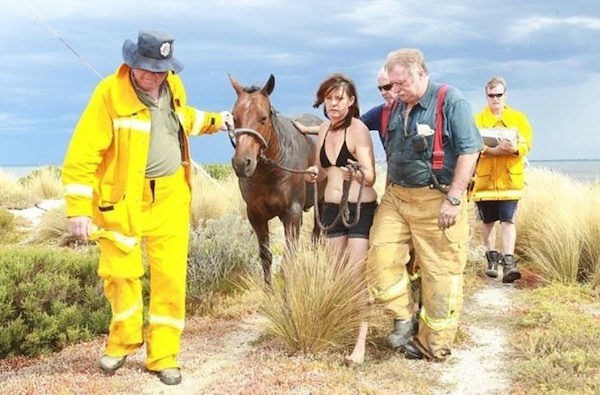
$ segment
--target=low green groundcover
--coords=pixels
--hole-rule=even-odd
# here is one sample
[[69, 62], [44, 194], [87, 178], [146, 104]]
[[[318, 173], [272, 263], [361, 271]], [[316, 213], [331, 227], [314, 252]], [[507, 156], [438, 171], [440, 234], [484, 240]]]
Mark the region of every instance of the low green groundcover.
[[96, 335], [107, 331], [110, 318], [110, 308], [103, 295], [102, 284], [96, 273], [98, 254], [96, 249], [80, 252], [47, 247], [33, 246], [19, 246], [0, 249], [0, 358], [18, 355], [35, 355], [58, 350], [71, 343], [91, 339]]

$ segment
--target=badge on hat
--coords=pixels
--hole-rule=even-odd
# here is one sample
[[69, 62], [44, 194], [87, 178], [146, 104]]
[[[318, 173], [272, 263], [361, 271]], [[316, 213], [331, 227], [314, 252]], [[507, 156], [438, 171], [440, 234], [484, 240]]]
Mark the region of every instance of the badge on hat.
[[164, 42], [160, 47], [160, 54], [164, 57], [166, 58], [169, 55], [171, 46], [169, 42]]

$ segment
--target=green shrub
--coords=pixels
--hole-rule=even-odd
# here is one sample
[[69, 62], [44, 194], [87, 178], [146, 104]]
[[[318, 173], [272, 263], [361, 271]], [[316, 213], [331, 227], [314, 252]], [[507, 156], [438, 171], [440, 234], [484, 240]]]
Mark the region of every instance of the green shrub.
[[205, 227], [190, 232], [187, 279], [187, 292], [188, 310], [195, 313], [209, 313], [216, 301], [214, 296], [234, 292], [238, 289], [233, 283], [240, 275], [249, 272], [257, 272], [260, 267], [256, 239], [248, 223], [235, 215], [227, 215], [221, 218], [208, 221]]
[[210, 164], [201, 164], [200, 166], [213, 178], [217, 180], [224, 180], [233, 174], [233, 170], [231, 164], [217, 163]]
[[78, 253], [67, 250], [37, 247], [20, 247], [0, 250], [0, 357], [19, 355], [35, 355], [60, 349], [70, 343], [90, 339], [96, 334], [106, 332], [110, 318], [110, 308], [103, 294], [102, 284], [96, 272], [98, 258], [96, 249]]

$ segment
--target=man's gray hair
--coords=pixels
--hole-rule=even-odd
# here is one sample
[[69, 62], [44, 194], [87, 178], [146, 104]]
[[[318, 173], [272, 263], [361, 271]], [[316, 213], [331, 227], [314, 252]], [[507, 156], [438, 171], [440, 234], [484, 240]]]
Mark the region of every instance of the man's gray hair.
[[504, 87], [505, 93], [507, 89], [507, 85], [506, 82], [504, 78], [498, 76], [494, 76], [486, 83], [485, 88], [485, 92], [487, 93], [489, 89], [492, 89], [498, 85], [502, 85]]
[[424, 75], [428, 75], [428, 71], [423, 54], [419, 49], [404, 48], [389, 53], [386, 60], [385, 67], [387, 71], [398, 65], [409, 70], [410, 75], [414, 77], [416, 73], [420, 73]]

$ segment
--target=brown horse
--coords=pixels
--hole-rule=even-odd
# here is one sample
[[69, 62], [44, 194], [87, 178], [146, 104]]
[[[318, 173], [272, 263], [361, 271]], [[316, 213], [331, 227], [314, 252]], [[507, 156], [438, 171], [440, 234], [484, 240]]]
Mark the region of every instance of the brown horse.
[[[314, 164], [315, 159], [316, 141], [313, 137], [302, 134], [294, 126], [290, 119], [279, 115], [273, 108], [269, 99], [275, 84], [275, 77], [271, 74], [269, 79], [263, 88], [256, 87], [244, 88], [234, 79], [230, 77], [231, 83], [237, 95], [237, 100], [232, 111], [236, 127], [235, 134], [235, 153], [232, 159], [232, 165], [238, 178], [241, 193], [247, 205], [248, 218], [257, 236], [261, 261], [264, 273], [265, 282], [270, 285], [271, 279], [270, 270], [272, 258], [269, 246], [269, 234], [268, 221], [277, 216], [283, 223], [287, 245], [297, 241], [302, 220], [302, 212], [313, 205], [313, 185], [305, 182], [303, 174], [284, 170], [280, 167], [302, 171]], [[315, 224], [312, 237], [319, 237], [319, 228]]]

